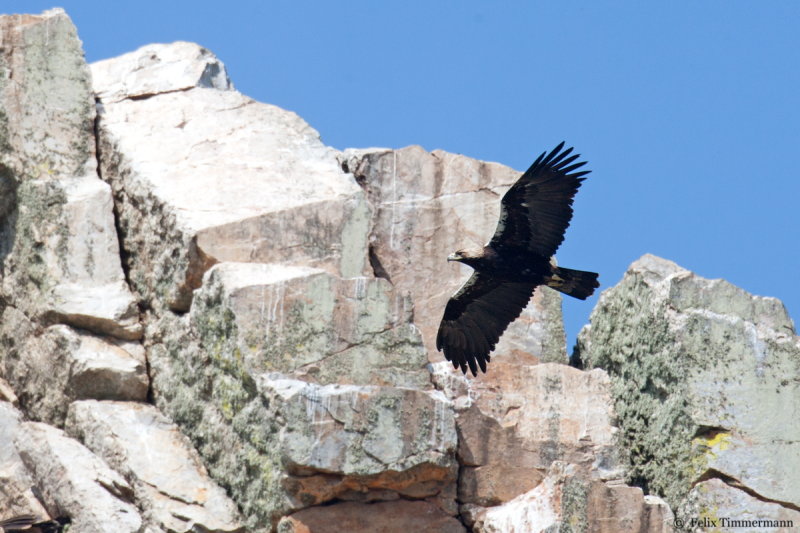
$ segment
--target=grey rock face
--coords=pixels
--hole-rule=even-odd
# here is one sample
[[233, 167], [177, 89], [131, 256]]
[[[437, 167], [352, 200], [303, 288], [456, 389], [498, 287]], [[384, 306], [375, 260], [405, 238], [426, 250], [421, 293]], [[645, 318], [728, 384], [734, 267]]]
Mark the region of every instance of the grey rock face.
[[[646, 483], [650, 490], [663, 495], [674, 506], [691, 503], [683, 512], [688, 518], [717, 509], [723, 501], [730, 501], [729, 487], [739, 488], [761, 500], [797, 509], [800, 497], [794, 474], [800, 467], [800, 426], [790, 406], [800, 401], [800, 385], [790, 377], [800, 372], [800, 342], [782, 304], [777, 299], [753, 296], [723, 280], [705, 280], [669, 261], [647, 255], [632, 264], [621, 283], [603, 294], [587, 328], [579, 336], [580, 354], [587, 366], [605, 368], [612, 377], [615, 408], [620, 423], [620, 443], [633, 479]], [[720, 480], [725, 483], [701, 484], [692, 489], [693, 484], [710, 479]]]
[[35, 481], [25, 466], [20, 455], [18, 448], [13, 445], [24, 421], [22, 413], [12, 406], [5, 402], [0, 402], [0, 458], [0, 503], [4, 512], [3, 518], [9, 518], [30, 513], [42, 517], [47, 517], [47, 511], [34, 493]]
[[320, 269], [306, 267], [251, 263], [221, 263], [211, 268], [196, 294], [191, 313], [191, 322], [203, 346], [217, 357], [239, 364], [250, 373], [279, 372], [294, 375], [313, 382], [385, 385], [420, 388], [430, 388], [429, 374], [425, 367], [426, 361], [418, 333], [410, 323], [411, 306], [386, 280], [364, 277], [343, 279]]
[[[231, 312], [220, 309], [222, 317], [203, 311], [200, 296], [194, 301], [207, 320], [195, 331], [188, 317], [178, 319], [166, 317], [151, 326], [163, 340], [149, 347], [157, 404], [170, 414], [194, 442], [214, 478], [227, 488], [251, 520], [251, 526], [274, 524], [283, 514], [335, 499], [392, 499], [402, 496], [437, 499], [455, 478], [455, 430], [452, 411], [446, 399], [438, 393], [407, 388], [359, 385], [320, 385], [279, 375], [254, 373], [238, 351], [225, 349], [236, 327]], [[187, 346], [186, 339], [196, 339]]]
[[126, 285], [120, 262], [109, 186], [98, 178], [94, 134], [95, 109], [90, 76], [74, 26], [62, 10], [53, 10], [38, 16], [26, 15], [0, 17], [0, 37], [3, 51], [0, 55], [0, 201], [0, 251], [3, 300], [32, 317], [49, 322], [59, 322], [126, 339], [137, 339], [141, 334], [136, 305]]

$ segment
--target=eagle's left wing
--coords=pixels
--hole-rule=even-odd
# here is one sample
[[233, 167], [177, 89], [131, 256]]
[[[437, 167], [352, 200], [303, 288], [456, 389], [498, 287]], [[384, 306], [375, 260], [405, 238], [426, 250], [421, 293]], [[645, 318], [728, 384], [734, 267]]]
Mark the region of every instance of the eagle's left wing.
[[498, 225], [489, 245], [501, 252], [504, 247], [522, 248], [538, 253], [541, 257], [550, 258], [562, 242], [573, 213], [572, 208], [573, 199], [584, 178], [590, 171], [577, 171], [585, 162], [572, 163], [578, 158], [579, 154], [569, 156], [573, 148], [561, 151], [565, 143], [562, 142], [548, 154], [543, 153], [506, 193], [501, 201], [501, 210]]
[[437, 336], [437, 349], [444, 352], [445, 357], [453, 364], [454, 368], [459, 368], [466, 374], [467, 366], [476, 377], [478, 368], [485, 372], [490, 353], [509, 324], [519, 316], [532, 296], [535, 284], [528, 282], [513, 282], [499, 281], [476, 271], [458, 292], [451, 297], [446, 307]]

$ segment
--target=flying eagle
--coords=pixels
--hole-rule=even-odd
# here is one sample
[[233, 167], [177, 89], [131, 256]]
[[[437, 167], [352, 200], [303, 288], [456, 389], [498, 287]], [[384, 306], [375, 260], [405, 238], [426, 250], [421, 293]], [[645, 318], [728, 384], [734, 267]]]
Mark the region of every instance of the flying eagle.
[[53, 520], [38, 521], [34, 515], [20, 515], [18, 516], [0, 521], [0, 532], [9, 533], [15, 532], [36, 533], [61, 533], [65, 525], [70, 523], [70, 519], [66, 517], [60, 517]]
[[538, 285], [545, 285], [582, 300], [590, 296], [598, 286], [598, 274], [555, 266], [551, 258], [563, 240], [573, 212], [572, 208], [573, 198], [589, 170], [576, 171], [587, 162], [573, 163], [580, 154], [569, 156], [573, 148], [562, 151], [563, 141], [548, 154], [543, 153], [507, 192], [502, 199], [500, 217], [495, 233], [489, 242], [482, 248], [460, 250], [450, 255], [447, 260], [465, 263], [474, 269], [473, 276], [448, 300], [437, 336], [437, 347], [454, 366], [465, 374], [468, 368], [476, 377], [479, 367], [484, 373], [492, 351], [506, 327], [520, 315]]

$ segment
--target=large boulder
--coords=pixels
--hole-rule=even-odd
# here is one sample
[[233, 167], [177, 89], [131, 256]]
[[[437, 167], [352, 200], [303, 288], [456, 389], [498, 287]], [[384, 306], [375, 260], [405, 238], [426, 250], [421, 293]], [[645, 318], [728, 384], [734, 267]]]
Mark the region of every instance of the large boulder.
[[[254, 528], [274, 525], [283, 514], [337, 500], [425, 499], [447, 516], [455, 514], [455, 426], [449, 401], [432, 390], [420, 336], [411, 320], [413, 307], [408, 297], [387, 281], [369, 275], [367, 242], [371, 210], [363, 191], [309, 126], [293, 113], [253, 101], [231, 89], [223, 66], [209, 53], [193, 44], [149, 46], [125, 56], [93, 65], [96, 87], [102, 105], [99, 119], [101, 174], [113, 186], [129, 277], [148, 310], [145, 340], [156, 402], [192, 439], [212, 475], [232, 494]], [[304, 417], [318, 401], [327, 408]]]
[[459, 458], [462, 465], [459, 483], [459, 502], [487, 507], [506, 502], [538, 486], [555, 460], [577, 465], [606, 479], [619, 477], [623, 474], [615, 469], [613, 413], [607, 375], [603, 371], [583, 372], [561, 364], [547, 363], [523, 368], [501, 369], [488, 386], [477, 380], [468, 383], [468, 391], [457, 404], [457, 425], [459, 433]]
[[43, 518], [48, 516], [46, 508], [39, 500], [35, 491], [37, 481], [26, 468], [18, 449], [13, 444], [24, 421], [23, 414], [8, 402], [0, 401], [0, 440], [3, 444], [0, 448], [0, 507], [3, 511], [0, 518], [4, 519], [22, 515], [31, 514]]
[[434, 364], [434, 381], [454, 403], [459, 440], [458, 457], [461, 466], [458, 484], [458, 499], [463, 520], [476, 532], [541, 531], [570, 525], [582, 531], [671, 531], [671, 514], [666, 504], [652, 505], [639, 488], [625, 485], [622, 481], [625, 474], [617, 459], [617, 434], [609, 376], [601, 370], [583, 371], [558, 363], [526, 365], [503, 360], [492, 367], [491, 379], [469, 379], [454, 374], [448, 363]]
[[[455, 427], [451, 405], [440, 393], [415, 389], [368, 385], [316, 384], [283, 375], [252, 372], [238, 353], [204, 348], [203, 340], [187, 346], [185, 340], [199, 338], [185, 318], [163, 319], [153, 329], [171, 334], [149, 348], [152, 365], [158, 369], [153, 378], [158, 403], [192, 439], [212, 474], [230, 493], [249, 519], [249, 527], [275, 525], [282, 516], [307, 507], [341, 500], [376, 501], [402, 498], [425, 499], [451, 515], [456, 514], [454, 485], [457, 475]], [[226, 343], [225, 323], [219, 323], [218, 335], [206, 337]]]
[[267, 104], [258, 103], [231, 88], [223, 65], [204, 49], [186, 42], [169, 45], [149, 45], [127, 55], [92, 64], [95, 88], [100, 101], [99, 136], [101, 174], [113, 187], [129, 275], [134, 288], [149, 307], [187, 311], [194, 290], [200, 286], [204, 272], [217, 262], [295, 263], [315, 267], [346, 277], [363, 275], [365, 268], [369, 211], [363, 192], [336, 161], [336, 152], [322, 144], [316, 131], [295, 114]]
[[753, 497], [796, 511], [800, 506], [800, 490], [793, 475], [800, 467], [800, 425], [793, 409], [800, 399], [800, 384], [791, 377], [800, 373], [800, 341], [782, 303], [774, 298], [753, 296], [723, 280], [704, 279], [669, 261], [648, 254], [632, 264], [619, 284], [603, 293], [587, 327], [579, 334], [579, 355], [586, 366], [605, 368], [611, 376], [615, 408], [621, 431], [620, 441], [630, 478], [682, 509], [681, 515], [686, 521], [709, 513], [731, 501], [730, 488], [742, 491], [741, 498]]

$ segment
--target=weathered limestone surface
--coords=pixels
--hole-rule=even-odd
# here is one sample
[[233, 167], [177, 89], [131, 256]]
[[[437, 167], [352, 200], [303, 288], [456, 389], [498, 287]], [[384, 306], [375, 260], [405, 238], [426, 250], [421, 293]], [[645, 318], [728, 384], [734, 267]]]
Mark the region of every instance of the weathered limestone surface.
[[670, 510], [665, 505], [655, 513], [639, 488], [630, 487], [620, 482], [624, 474], [617, 461], [616, 434], [609, 378], [603, 370], [583, 371], [561, 364], [522, 365], [503, 360], [492, 367], [491, 379], [467, 379], [453, 373], [447, 362], [434, 365], [434, 381], [454, 402], [459, 440], [458, 457], [460, 465], [458, 496], [462, 517], [475, 532], [542, 531], [568, 523], [587, 531], [671, 531], [671, 522], [663, 523]]
[[100, 61], [91, 65], [96, 96], [105, 103], [111, 103], [130, 98], [137, 98], [141, 99], [163, 93], [189, 90], [198, 87], [214, 88], [221, 90], [232, 90], [233, 86], [224, 65], [210, 52], [194, 43], [184, 42], [176, 42], [169, 45], [154, 44], [145, 46], [133, 52], [108, 60]]
[[[93, 65], [95, 88], [102, 102], [99, 125], [102, 175], [114, 189], [131, 280], [140, 297], [157, 309], [165, 303], [174, 310], [188, 310], [192, 290], [199, 287], [204, 272], [216, 262], [298, 263], [321, 268], [348, 278], [364, 274], [369, 213], [363, 192], [338, 166], [334, 150], [321, 144], [318, 133], [293, 113], [255, 101], [231, 89], [220, 63], [199, 46], [181, 42], [175, 45], [152, 45], [127, 55]], [[179, 73], [173, 81], [161, 74]]]
[[[387, 277], [400, 292], [411, 294], [416, 320], [432, 362], [441, 361], [442, 357], [435, 347], [435, 338], [440, 318], [447, 300], [471, 274], [472, 270], [464, 265], [445, 262], [452, 251], [486, 243], [494, 233], [499, 215], [500, 198], [521, 174], [511, 168], [437, 150], [429, 153], [417, 145], [401, 149], [347, 150], [338, 157], [343, 167], [353, 174], [365, 192], [375, 212], [370, 237], [370, 261], [376, 275]], [[492, 355], [492, 364], [503, 359], [534, 361], [566, 361], [565, 345], [560, 294], [547, 288], [537, 289], [531, 304], [505, 332]]]
[[[320, 385], [275, 374], [251, 374], [235, 354], [229, 357], [197, 345], [186, 347], [177, 341], [201, 336], [181, 331], [180, 327], [190, 328], [186, 316], [172, 322], [153, 325], [155, 331], [178, 333], [149, 349], [158, 404], [190, 435], [214, 478], [226, 487], [251, 521], [249, 526], [275, 524], [282, 515], [310, 506], [337, 499], [367, 501], [406, 497], [431, 500], [455, 515], [453, 486], [456, 476], [455, 450], [456, 438], [452, 409], [442, 394], [418, 389], [356, 385]], [[210, 335], [212, 324], [205, 326], [209, 339], [226, 339], [226, 326], [216, 323], [218, 335]], [[208, 398], [200, 404], [197, 398]]]
[[81, 441], [122, 475], [133, 488], [136, 501], [149, 523], [168, 531], [181, 532], [202, 530], [210, 533], [241, 531], [235, 505], [227, 496], [208, 476], [196, 453], [178, 429], [152, 405], [129, 402], [103, 402], [88, 400], [72, 402], [66, 424], [68, 433]]
[[[168, 312], [150, 323], [146, 336], [156, 402], [191, 436], [213, 476], [229, 490], [253, 524], [271, 524], [287, 512], [337, 499], [429, 498], [455, 515], [455, 428], [450, 403], [431, 389], [420, 337], [410, 322], [406, 300], [397, 297], [386, 280], [371, 278], [342, 279], [318, 268], [248, 263], [219, 263], [206, 273], [202, 288], [195, 293], [190, 313], [179, 317]], [[443, 435], [426, 437], [425, 424]], [[265, 379], [266, 373], [277, 371], [284, 377]]]
[[[604, 293], [579, 339], [580, 356], [588, 367], [604, 367], [612, 376], [615, 406], [621, 429], [621, 443], [631, 478], [647, 483], [651, 491], [662, 495], [674, 506], [683, 503], [693, 483], [709, 479], [721, 480], [729, 487], [739, 488], [763, 501], [777, 503], [796, 511], [800, 506], [800, 492], [794, 472], [800, 471], [800, 436], [796, 406], [800, 400], [800, 384], [792, 377], [800, 374], [800, 342], [782, 304], [777, 299], [753, 296], [723, 280], [706, 280], [666, 260], [648, 254], [631, 265], [620, 284]], [[693, 490], [692, 505], [682, 506], [687, 519], [712, 511], [718, 499], [730, 496], [714, 494], [722, 485], [714, 483]]]
[[0, 38], [2, 42], [0, 88], [3, 112], [0, 116], [2, 164], [12, 168], [17, 180], [96, 176], [93, 137], [94, 104], [89, 70], [83, 58], [83, 52], [73, 24], [62, 10], [54, 9], [39, 15], [7, 15], [0, 17]]
[[[707, 530], [717, 528], [723, 531], [740, 531], [749, 530], [761, 532], [789, 532], [797, 528], [800, 523], [800, 510], [788, 507], [784, 504], [766, 501], [733, 486], [718, 478], [712, 478], [696, 485], [689, 495], [687, 507], [696, 509], [694, 501], [702, 502], [702, 511], [700, 515], [689, 517], [686, 524], [691, 527], [693, 518], [698, 520], [697, 526]], [[733, 519], [739, 523], [732, 523]]]
[[[597, 479], [620, 477], [613, 460], [610, 397], [602, 373], [585, 373], [560, 365], [531, 366], [541, 361], [566, 361], [559, 295], [543, 288], [498, 348], [491, 374], [471, 383], [437, 364], [436, 385], [447, 394], [431, 393], [423, 340], [431, 360], [439, 361], [430, 344], [444, 303], [461, 282], [432, 251], [470, 245], [456, 241], [462, 226], [443, 223], [451, 215], [490, 236], [496, 224], [499, 194], [519, 176], [511, 169], [441, 152], [429, 154], [418, 148], [353, 152], [340, 155], [335, 169], [329, 167], [336, 153], [324, 147], [294, 115], [246, 100], [222, 81], [209, 84], [202, 75], [215, 60], [201, 49], [181, 44], [149, 48], [94, 67], [104, 108], [100, 121], [102, 174], [114, 187], [131, 279], [149, 308], [145, 338], [156, 403], [190, 436], [215, 479], [232, 494], [253, 527], [276, 526], [281, 516], [309, 508], [309, 516], [324, 516], [322, 504], [350, 499], [361, 504], [410, 499], [427, 501], [443, 516], [456, 515], [455, 494], [465, 506], [495, 506], [535, 488], [555, 459], [570, 461]], [[314, 165], [313, 215], [287, 191], [286, 176], [297, 182], [296, 161]], [[147, 78], [164, 71], [177, 73], [174, 88]], [[318, 218], [330, 208], [340, 217], [332, 227]], [[342, 194], [361, 203], [357, 210], [342, 209]], [[590, 388], [580, 401], [572, 403], [570, 388]], [[463, 469], [457, 477], [456, 428], [462, 439], [458, 454]], [[238, 163], [235, 181], [229, 171], [231, 158]], [[230, 135], [250, 150], [227, 144]], [[263, 221], [282, 220], [274, 229]]]

